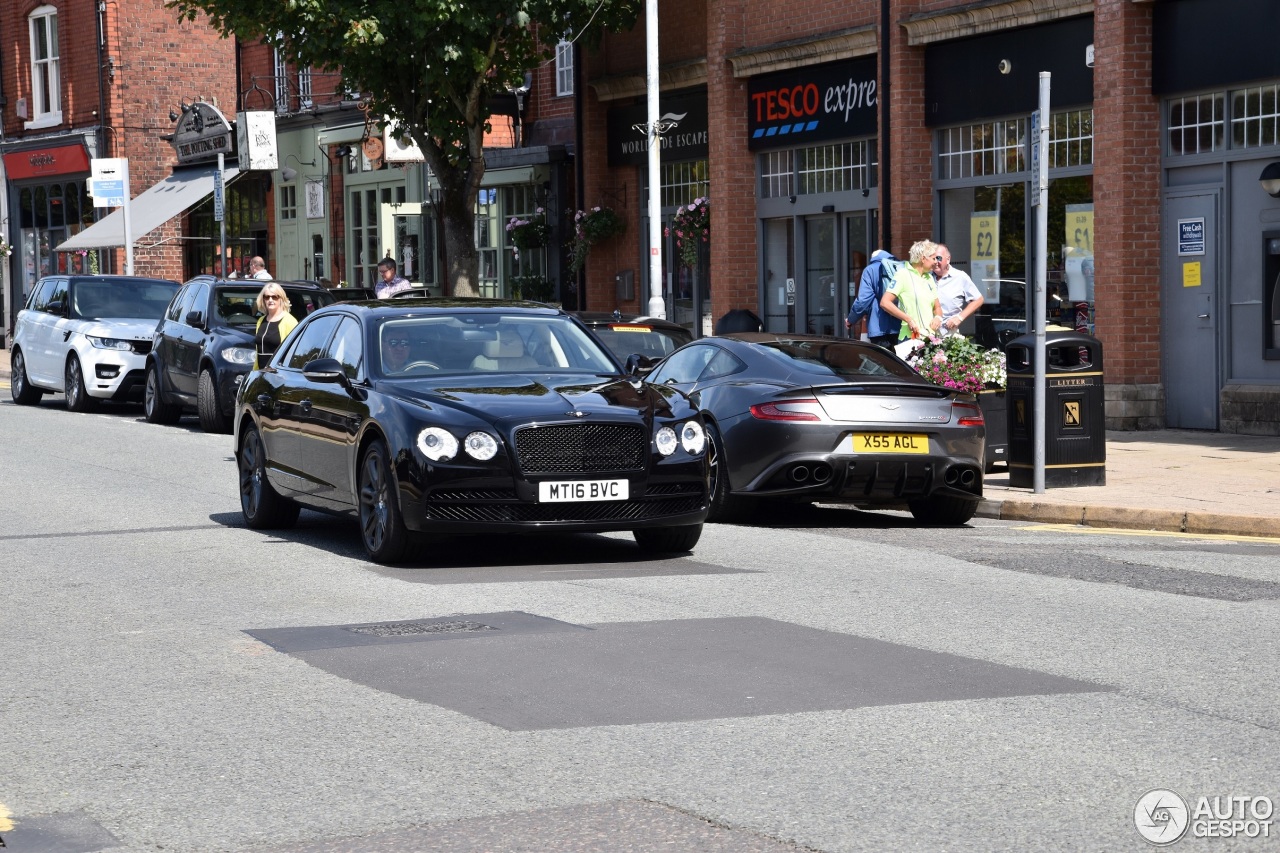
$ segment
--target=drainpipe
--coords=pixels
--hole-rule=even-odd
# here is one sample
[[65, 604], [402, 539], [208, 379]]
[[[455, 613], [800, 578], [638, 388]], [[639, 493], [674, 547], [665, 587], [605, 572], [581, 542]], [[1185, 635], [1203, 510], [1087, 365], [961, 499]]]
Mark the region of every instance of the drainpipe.
[[[585, 101], [584, 92], [584, 78], [582, 66], [583, 52], [577, 39], [573, 41], [574, 69], [574, 132], [575, 210], [585, 210], [585, 196], [584, 183], [585, 179], [584, 154], [583, 110]], [[577, 274], [577, 289], [576, 310], [583, 310], [587, 309], [585, 287], [585, 270], [579, 270]], [[561, 234], [561, 244], [566, 246], [572, 234]]]
[[882, 238], [880, 247], [892, 252], [892, 227], [890, 182], [891, 166], [890, 141], [890, 58], [891, 0], [881, 0], [880, 25], [880, 77], [878, 89], [880, 112], [878, 135], [881, 145], [881, 160], [879, 168], [879, 195], [880, 219]]

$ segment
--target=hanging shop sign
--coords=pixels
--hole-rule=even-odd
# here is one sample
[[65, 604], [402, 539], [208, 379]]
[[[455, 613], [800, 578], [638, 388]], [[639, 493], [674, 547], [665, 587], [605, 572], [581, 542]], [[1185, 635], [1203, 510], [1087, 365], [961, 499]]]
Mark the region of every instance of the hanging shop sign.
[[10, 180], [36, 179], [53, 176], [88, 172], [90, 167], [89, 156], [84, 145], [78, 143], [30, 150], [7, 153], [3, 155], [6, 174]]
[[753, 151], [807, 145], [815, 143], [876, 134], [878, 94], [875, 58], [866, 58], [801, 68], [751, 78], [748, 88], [748, 148]]
[[[660, 121], [675, 123], [662, 135], [660, 157], [663, 162], [673, 162], [706, 159], [709, 155], [706, 89], [701, 89], [659, 94]], [[608, 111], [608, 161], [610, 166], [641, 165], [646, 164], [648, 155], [647, 138], [642, 128], [648, 123], [647, 100], [642, 100], [633, 105], [613, 108]]]
[[177, 154], [179, 166], [215, 160], [218, 154], [230, 155], [232, 151], [232, 129], [226, 118], [216, 107], [204, 102], [195, 102], [187, 107], [177, 121], [171, 142]]

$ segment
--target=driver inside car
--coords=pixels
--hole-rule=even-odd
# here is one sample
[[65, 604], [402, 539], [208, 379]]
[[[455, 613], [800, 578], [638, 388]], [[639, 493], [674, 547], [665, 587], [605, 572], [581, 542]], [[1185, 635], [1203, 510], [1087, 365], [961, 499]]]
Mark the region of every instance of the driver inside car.
[[409, 358], [411, 351], [411, 342], [404, 332], [399, 330], [388, 330], [382, 339], [381, 350], [383, 372], [389, 374], [401, 372], [409, 362]]

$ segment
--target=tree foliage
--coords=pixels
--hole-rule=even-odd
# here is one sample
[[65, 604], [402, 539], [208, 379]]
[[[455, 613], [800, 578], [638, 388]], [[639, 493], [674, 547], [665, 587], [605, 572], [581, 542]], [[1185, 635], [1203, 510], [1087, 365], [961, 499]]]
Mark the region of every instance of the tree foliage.
[[189, 21], [206, 17], [223, 35], [265, 40], [298, 66], [341, 72], [346, 86], [365, 95], [372, 115], [390, 117], [420, 148], [441, 186], [448, 272], [454, 295], [472, 295], [476, 292], [477, 260], [474, 233], [474, 208], [484, 170], [483, 141], [491, 113], [490, 98], [522, 84], [525, 72], [552, 58], [556, 42], [561, 37], [596, 41], [605, 30], [621, 30], [635, 25], [641, 0], [302, 0], [169, 0], [167, 6]]

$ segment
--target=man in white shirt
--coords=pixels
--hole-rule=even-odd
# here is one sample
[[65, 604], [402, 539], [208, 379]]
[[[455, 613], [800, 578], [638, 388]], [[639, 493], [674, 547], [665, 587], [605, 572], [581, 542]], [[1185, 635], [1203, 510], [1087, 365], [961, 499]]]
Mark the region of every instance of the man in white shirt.
[[942, 328], [948, 332], [955, 332], [965, 320], [977, 311], [984, 303], [984, 298], [968, 274], [960, 270], [951, 268], [951, 254], [946, 244], [939, 244], [935, 263], [933, 268], [939, 300], [943, 315]]
[[265, 269], [265, 262], [263, 258], [259, 256], [254, 256], [250, 261], [250, 277], [254, 279], [263, 279], [268, 280], [272, 278], [271, 274]]
[[378, 262], [378, 272], [381, 280], [375, 285], [375, 291], [378, 298], [383, 299], [391, 298], [395, 294], [412, 288], [412, 284], [404, 278], [398, 275], [396, 262], [388, 256]]

